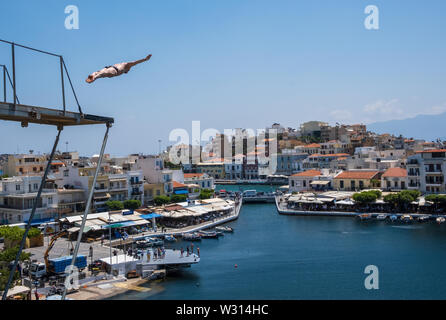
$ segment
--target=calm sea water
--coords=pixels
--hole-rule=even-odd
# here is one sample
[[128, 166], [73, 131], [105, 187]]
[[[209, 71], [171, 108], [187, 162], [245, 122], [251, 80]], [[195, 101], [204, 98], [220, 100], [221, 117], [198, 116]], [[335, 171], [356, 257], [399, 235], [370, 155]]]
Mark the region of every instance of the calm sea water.
[[[351, 218], [297, 217], [279, 215], [273, 204], [251, 204], [243, 206], [239, 219], [229, 224], [236, 230], [233, 234], [227, 234], [218, 240], [206, 239], [193, 244], [200, 247], [201, 262], [161, 282], [148, 284], [151, 290], [144, 293], [131, 292], [120, 295], [114, 299], [446, 299], [446, 226], [433, 223], [405, 225], [374, 221], [361, 222]], [[366, 290], [364, 286], [364, 268], [368, 265], [376, 265], [379, 269], [379, 290]], [[238, 190], [240, 186], [222, 186], [227, 190]], [[179, 248], [188, 244], [179, 242], [174, 245]], [[245, 189], [253, 189], [253, 186], [241, 186]], [[261, 186], [256, 189], [265, 190], [270, 188]]]

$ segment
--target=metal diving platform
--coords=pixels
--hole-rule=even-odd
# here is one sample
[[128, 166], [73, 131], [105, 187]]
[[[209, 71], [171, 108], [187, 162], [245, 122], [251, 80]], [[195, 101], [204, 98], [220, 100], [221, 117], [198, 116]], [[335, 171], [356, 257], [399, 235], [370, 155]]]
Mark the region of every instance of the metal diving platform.
[[110, 124], [114, 123], [114, 119], [110, 117], [99, 116], [55, 109], [26, 105], [16, 104], [5, 102], [0, 102], [0, 120], [21, 122], [22, 127], [27, 127], [29, 123], [58, 126], [58, 127], [83, 125], [106, 124]]

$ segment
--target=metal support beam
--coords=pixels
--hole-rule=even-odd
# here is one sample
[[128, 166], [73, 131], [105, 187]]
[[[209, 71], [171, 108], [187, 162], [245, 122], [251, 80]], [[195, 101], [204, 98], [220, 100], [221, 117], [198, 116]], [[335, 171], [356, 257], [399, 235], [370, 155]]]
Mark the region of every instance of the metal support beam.
[[61, 132], [63, 129], [63, 127], [58, 127], [58, 133], [55, 141], [43, 176], [41, 182], [36, 198], [33, 204], [33, 207], [20, 244], [19, 249], [15, 258], [14, 264], [12, 269], [10, 272], [7, 284], [3, 293], [2, 300], [6, 300], [8, 291], [14, 277], [15, 273], [17, 269], [18, 262], [22, 253], [31, 225], [34, 215], [46, 181], [49, 171], [59, 140]]
[[[71, 264], [69, 268], [70, 272], [72, 272], [77, 257], [84, 228], [86, 223], [88, 212], [89, 212], [96, 184], [98, 174], [100, 170], [103, 157], [108, 137], [109, 130], [111, 126], [111, 123], [107, 123], [106, 127], [106, 131], [104, 137], [97, 165], [92, 183], [89, 194], [85, 210], [83, 215], [82, 222], [80, 227], [76, 244], [72, 257]], [[65, 300], [66, 295], [67, 291], [67, 285], [65, 285], [64, 291], [61, 300]]]
[[4, 86], [3, 90], [4, 96], [4, 101], [5, 103], [7, 98], [6, 93], [7, 95], [6, 90], [6, 66], [3, 66], [3, 82]]
[[61, 81], [62, 91], [63, 109], [64, 115], [65, 117], [66, 107], [65, 96], [64, 85], [64, 81], [63, 64], [63, 59], [61, 55], [60, 57], [60, 63]]
[[13, 81], [13, 90], [14, 108], [16, 105], [16, 84], [15, 67], [15, 44], [13, 43], [11, 44], [12, 50], [12, 63]]

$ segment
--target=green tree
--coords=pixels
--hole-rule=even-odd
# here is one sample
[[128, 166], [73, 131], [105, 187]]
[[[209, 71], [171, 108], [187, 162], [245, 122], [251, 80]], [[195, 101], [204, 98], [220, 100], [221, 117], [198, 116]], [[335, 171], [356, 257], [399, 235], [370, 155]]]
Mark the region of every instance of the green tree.
[[400, 208], [401, 209], [406, 209], [408, 205], [410, 205], [411, 202], [416, 201], [420, 194], [420, 192], [416, 190], [404, 190], [397, 193], [393, 193], [389, 194], [384, 197], [384, 201], [393, 205]]
[[208, 199], [212, 197], [214, 193], [215, 192], [211, 189], [203, 189], [200, 191], [199, 198], [200, 199]]
[[[18, 251], [19, 246], [12, 248], [6, 249], [0, 252], [0, 291], [3, 291], [5, 289], [10, 273], [9, 268], [9, 264], [14, 261]], [[31, 255], [30, 253], [22, 252], [19, 259], [21, 262], [30, 259]], [[16, 270], [13, 280], [15, 281], [19, 279], [19, 274]]]
[[172, 195], [170, 199], [172, 203], [173, 202], [176, 203], [180, 202], [184, 202], [187, 201], [187, 195], [183, 194], [175, 194], [177, 195]]
[[113, 211], [122, 210], [124, 209], [124, 205], [121, 201], [111, 200], [106, 202], [106, 206], [108, 207], [108, 210]]
[[159, 206], [161, 205], [166, 204], [170, 202], [170, 198], [168, 196], [162, 195], [160, 196], [158, 196], [154, 198], [154, 203]]
[[358, 193], [353, 194], [352, 198], [356, 203], [364, 205], [365, 204], [367, 204], [375, 202], [378, 198], [378, 194], [377, 194], [374, 189], [373, 191], [365, 191]]
[[134, 210], [140, 208], [142, 204], [140, 200], [125, 200], [123, 204], [125, 209]]

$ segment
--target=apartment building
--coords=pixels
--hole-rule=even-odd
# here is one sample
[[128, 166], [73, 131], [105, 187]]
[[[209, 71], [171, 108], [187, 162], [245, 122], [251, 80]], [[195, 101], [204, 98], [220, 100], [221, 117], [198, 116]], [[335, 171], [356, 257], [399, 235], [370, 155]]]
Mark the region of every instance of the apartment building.
[[408, 157], [406, 162], [406, 166], [408, 174], [408, 189], [417, 189], [424, 193], [445, 193], [446, 191], [445, 185], [446, 163], [446, 149], [432, 149], [417, 152], [417, 153]]
[[[0, 180], [1, 189], [0, 194], [0, 222], [3, 224], [9, 224], [27, 222], [30, 216], [34, 203], [36, 200], [38, 190], [40, 186], [41, 180], [41, 176], [22, 176], [18, 177], [13, 177]], [[43, 190], [41, 197], [38, 202], [34, 218], [35, 221], [47, 219], [56, 218], [58, 213], [57, 210], [57, 191], [52, 184], [47, 184]]]
[[8, 155], [5, 162], [3, 164], [3, 174], [10, 176], [8, 177], [27, 175], [36, 175], [43, 174], [46, 166], [47, 160], [46, 155], [35, 155], [31, 153], [30, 154], [26, 154]]

